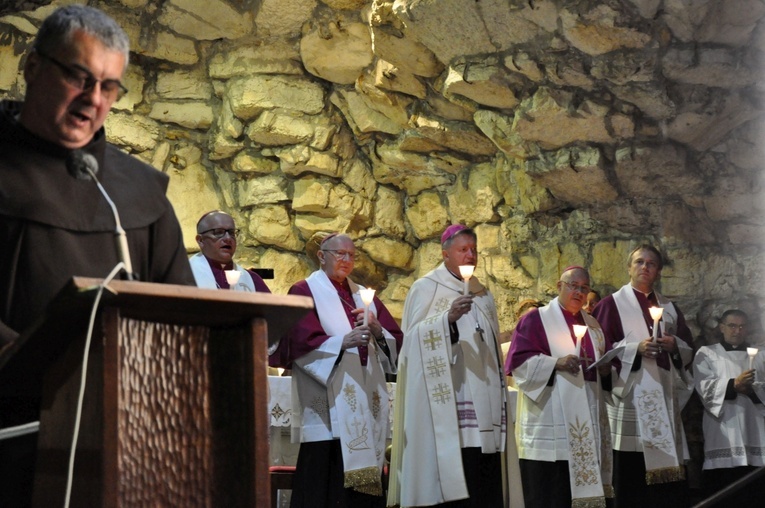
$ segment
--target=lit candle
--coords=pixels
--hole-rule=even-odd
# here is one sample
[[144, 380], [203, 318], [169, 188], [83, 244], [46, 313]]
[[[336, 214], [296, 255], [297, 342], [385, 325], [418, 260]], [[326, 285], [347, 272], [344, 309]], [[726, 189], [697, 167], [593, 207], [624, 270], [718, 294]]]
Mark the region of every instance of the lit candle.
[[656, 342], [658, 337], [658, 327], [659, 321], [663, 314], [663, 307], [649, 307], [649, 311], [654, 323], [653, 328], [653, 342]]
[[366, 326], [368, 325], [368, 315], [369, 307], [373, 300], [375, 292], [375, 289], [360, 289], [359, 291], [362, 301], [364, 304], [364, 308], [363, 325]]
[[469, 280], [472, 276], [475, 268], [473, 265], [460, 265], [459, 268], [460, 274], [464, 281], [463, 295], [469, 295]]
[[588, 327], [584, 325], [573, 325], [574, 333], [577, 339], [576, 344], [576, 356], [579, 357], [581, 352], [581, 347], [582, 339], [587, 331]]
[[235, 287], [240, 277], [241, 273], [237, 270], [225, 270], [226, 279], [229, 284], [231, 290], [235, 290]]
[[749, 370], [753, 370], [753, 363], [754, 359], [758, 352], [758, 348], [747, 347], [747, 352], [749, 359]]

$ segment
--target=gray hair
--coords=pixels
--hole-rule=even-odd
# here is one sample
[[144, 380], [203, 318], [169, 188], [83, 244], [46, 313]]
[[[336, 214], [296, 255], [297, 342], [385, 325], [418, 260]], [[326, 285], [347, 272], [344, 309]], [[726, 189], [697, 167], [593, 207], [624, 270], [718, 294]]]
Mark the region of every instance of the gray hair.
[[44, 54], [49, 54], [61, 46], [69, 44], [75, 31], [81, 31], [98, 39], [107, 49], [122, 53], [125, 57], [125, 66], [127, 67], [129, 57], [130, 43], [128, 36], [116, 21], [100, 10], [86, 6], [74, 4], [57, 9], [44, 20], [33, 43], [33, 49]]
[[455, 238], [461, 235], [466, 235], [472, 237], [473, 241], [477, 242], [477, 235], [472, 228], [466, 228], [457, 232], [447, 239], [442, 245], [442, 249], [445, 250], [449, 248], [453, 242]]

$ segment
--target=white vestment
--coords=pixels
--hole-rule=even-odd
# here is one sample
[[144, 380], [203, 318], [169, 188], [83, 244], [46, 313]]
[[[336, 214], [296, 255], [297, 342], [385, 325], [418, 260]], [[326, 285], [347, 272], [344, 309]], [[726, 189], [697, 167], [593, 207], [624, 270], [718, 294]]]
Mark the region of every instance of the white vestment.
[[388, 506], [425, 506], [467, 498], [468, 492], [462, 466], [461, 447], [478, 447], [486, 454], [504, 452], [507, 437], [506, 426], [507, 415], [505, 381], [498, 342], [499, 328], [493, 296], [474, 278], [470, 280], [470, 291], [475, 295], [471, 311], [456, 322], [460, 339], [452, 345], [447, 315], [452, 301], [461, 295], [465, 285], [441, 265], [413, 284], [406, 298], [403, 320], [404, 340], [400, 355], [388, 500]]
[[[201, 288], [216, 289], [220, 289], [218, 286], [207, 258], [200, 252], [192, 256], [189, 261], [197, 286]], [[254, 282], [249, 272], [234, 262], [233, 267], [240, 275], [238, 280], [234, 288], [235, 291], [256, 292]]]
[[[292, 371], [292, 398], [293, 404], [292, 443], [340, 439], [343, 456], [345, 475], [345, 486], [373, 495], [381, 495], [382, 491], [378, 489], [384, 460], [384, 450], [389, 431], [388, 416], [389, 406], [385, 372], [394, 374], [397, 348], [395, 339], [391, 333], [382, 329], [391, 357], [387, 357], [376, 345], [374, 339], [369, 342], [367, 366], [361, 366], [358, 348], [342, 349], [343, 338], [352, 329], [336, 289], [323, 271], [318, 270], [305, 279], [311, 291], [322, 328], [329, 338], [318, 347], [294, 361]], [[348, 280], [357, 308], [365, 308], [358, 291], [363, 287]], [[368, 309], [376, 315], [376, 308], [373, 301]]]
[[[625, 337], [614, 344], [614, 348], [625, 344], [625, 349], [621, 357], [621, 371], [613, 386], [613, 402], [608, 407], [614, 450], [629, 452], [643, 452], [646, 462], [646, 482], [650, 484], [676, 481], [684, 478], [683, 464], [689, 457], [685, 435], [680, 414], [692, 391], [692, 383], [684, 369], [678, 370], [671, 361], [669, 370], [657, 366], [655, 359], [643, 357], [641, 367], [633, 372], [632, 368], [638, 356], [638, 344], [651, 335], [639, 303], [631, 285], [627, 284], [614, 294], [613, 298], [618, 310]], [[664, 310], [660, 325], [667, 334], [674, 335], [676, 331], [678, 315], [673, 303], [658, 293], [654, 292], [659, 304]], [[684, 366], [692, 360], [692, 347], [676, 336], [676, 344]], [[646, 434], [641, 433], [640, 426], [652, 429]]]
[[747, 395], [739, 394], [732, 400], [725, 399], [728, 382], [749, 368], [749, 360], [745, 347], [738, 351], [727, 350], [720, 344], [701, 347], [694, 358], [694, 375], [695, 387], [700, 396], [705, 409], [703, 417], [704, 451], [705, 455], [703, 469], [729, 468], [744, 466], [765, 466], [765, 408], [762, 403], [765, 402], [765, 353], [760, 352], [755, 356], [753, 367], [756, 371], [756, 378], [753, 386], [754, 392], [761, 402], [756, 404]]
[[[611, 437], [606, 414], [604, 393], [600, 386], [599, 375], [596, 381], [586, 381], [582, 372], [575, 376], [567, 372], [555, 371], [557, 359], [575, 353], [576, 348], [558, 300], [557, 298], [538, 310], [545, 336], [538, 336], [538, 346], [546, 338], [551, 356], [540, 353], [527, 359], [511, 372], [519, 390], [516, 429], [519, 458], [544, 462], [567, 461], [569, 466], [572, 500], [572, 506], [605, 506], [605, 496], [614, 497], [611, 485], [612, 461]], [[581, 313], [589, 330], [584, 340], [591, 340], [596, 359], [605, 354], [605, 339], [596, 320], [582, 311]], [[548, 384], [554, 371], [555, 377], [552, 386]]]

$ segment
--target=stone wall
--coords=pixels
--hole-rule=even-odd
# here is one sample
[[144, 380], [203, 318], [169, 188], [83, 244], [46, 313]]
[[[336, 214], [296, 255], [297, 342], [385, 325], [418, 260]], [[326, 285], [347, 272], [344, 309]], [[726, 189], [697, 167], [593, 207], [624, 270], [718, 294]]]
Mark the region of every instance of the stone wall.
[[[110, 140], [171, 176], [170, 196], [181, 219], [188, 249], [194, 249], [194, 223], [204, 211], [219, 207], [231, 212], [243, 230], [238, 255], [247, 264], [276, 269], [271, 288], [280, 293], [314, 269], [305, 246], [315, 232], [341, 230], [353, 236], [361, 253], [357, 277], [378, 291], [398, 317], [409, 286], [440, 259], [439, 234], [448, 223], [461, 222], [477, 228], [481, 258], [477, 273], [495, 293], [504, 330], [513, 327], [516, 303], [528, 297], [550, 299], [561, 268], [578, 263], [591, 269], [593, 286], [607, 294], [627, 281], [626, 254], [638, 241], [656, 242], [669, 257], [661, 286], [664, 293], [679, 302], [697, 336], [706, 336], [723, 309], [742, 306], [761, 322], [765, 308], [762, 84], [765, 4], [760, 0], [522, 0], [90, 0], [119, 20], [131, 37], [133, 52], [125, 83], [130, 90], [106, 122]], [[42, 18], [64, 1], [15, 1], [18, 11], [0, 18], [0, 95], [13, 98], [23, 97], [22, 58]]]

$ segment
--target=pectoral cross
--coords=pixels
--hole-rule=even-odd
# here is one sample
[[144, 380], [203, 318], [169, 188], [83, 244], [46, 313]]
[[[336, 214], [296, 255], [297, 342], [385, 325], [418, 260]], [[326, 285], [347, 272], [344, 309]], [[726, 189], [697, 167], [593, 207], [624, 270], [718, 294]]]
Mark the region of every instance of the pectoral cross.
[[481, 327], [479, 322], [477, 320], [475, 329], [474, 338], [478, 340], [484, 341], [484, 331]]
[[595, 359], [590, 357], [588, 352], [586, 348], [582, 347], [582, 353], [583, 353], [581, 357], [583, 358], [585, 366], [585, 369], [591, 365], [591, 363], [594, 363]]

